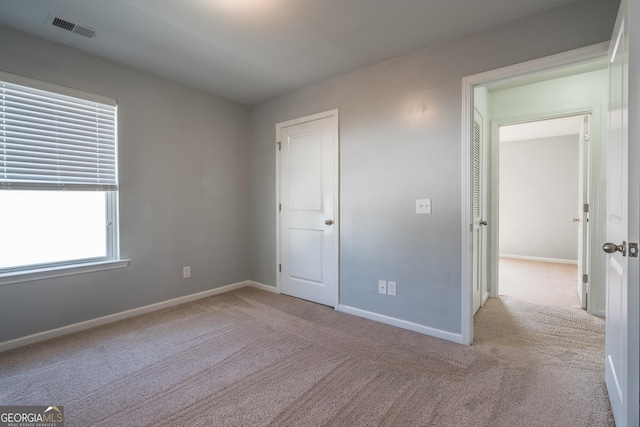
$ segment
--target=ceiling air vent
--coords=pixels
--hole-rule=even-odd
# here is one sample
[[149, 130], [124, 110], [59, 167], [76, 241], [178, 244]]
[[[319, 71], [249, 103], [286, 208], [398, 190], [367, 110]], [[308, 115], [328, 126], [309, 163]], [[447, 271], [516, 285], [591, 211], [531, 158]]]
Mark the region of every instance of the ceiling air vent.
[[95, 38], [99, 32], [87, 26], [79, 25], [52, 15], [49, 15], [48, 21], [51, 25], [71, 32], [88, 38]]

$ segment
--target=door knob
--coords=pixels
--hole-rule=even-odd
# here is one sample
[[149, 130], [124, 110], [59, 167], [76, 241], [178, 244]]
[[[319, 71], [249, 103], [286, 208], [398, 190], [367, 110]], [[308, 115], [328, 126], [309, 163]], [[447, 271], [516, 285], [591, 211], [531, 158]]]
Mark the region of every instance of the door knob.
[[603, 251], [607, 253], [612, 254], [616, 252], [621, 252], [623, 256], [626, 256], [626, 241], [622, 241], [624, 242], [620, 245], [616, 245], [613, 243], [605, 243], [602, 247]]
[[573, 219], [572, 217], [572, 222], [580, 222], [580, 218], [576, 217], [574, 217]]
[[328, 219], [324, 221], [325, 225], [331, 225], [335, 222], [331, 219]]
[[488, 224], [488, 222], [486, 220], [482, 220], [478, 223], [483, 226], [489, 225]]

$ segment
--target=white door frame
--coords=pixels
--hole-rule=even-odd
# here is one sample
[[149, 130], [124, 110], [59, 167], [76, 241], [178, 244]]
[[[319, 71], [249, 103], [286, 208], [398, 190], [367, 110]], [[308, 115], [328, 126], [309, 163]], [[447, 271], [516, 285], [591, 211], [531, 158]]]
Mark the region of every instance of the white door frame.
[[462, 216], [461, 227], [462, 231], [461, 318], [461, 343], [471, 345], [473, 341], [473, 272], [472, 268], [473, 250], [473, 244], [471, 228], [472, 222], [472, 204], [471, 143], [473, 124], [473, 92], [474, 86], [488, 83], [500, 80], [577, 64], [590, 62], [606, 56], [608, 51], [608, 41], [598, 44], [514, 65], [462, 78], [462, 136], [461, 140], [462, 168]]
[[281, 248], [280, 205], [281, 201], [280, 186], [280, 178], [281, 170], [279, 149], [281, 138], [281, 130], [284, 128], [313, 121], [334, 117], [336, 122], [334, 144], [334, 162], [335, 166], [334, 187], [335, 200], [333, 217], [335, 230], [334, 253], [334, 278], [336, 285], [335, 290], [334, 303], [333, 307], [337, 308], [339, 304], [339, 292], [340, 284], [339, 279], [340, 275], [339, 250], [340, 233], [339, 180], [339, 172], [340, 168], [339, 157], [339, 109], [330, 110], [282, 122], [276, 124], [276, 148], [275, 152], [276, 160], [276, 201], [275, 205], [276, 213], [276, 292], [281, 294], [281, 276], [280, 272], [281, 258]]

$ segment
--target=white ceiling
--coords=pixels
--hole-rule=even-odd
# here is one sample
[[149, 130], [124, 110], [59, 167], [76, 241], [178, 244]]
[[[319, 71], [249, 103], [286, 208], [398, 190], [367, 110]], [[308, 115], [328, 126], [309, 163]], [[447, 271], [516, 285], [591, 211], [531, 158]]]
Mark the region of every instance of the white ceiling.
[[[46, 0], [5, 0], [0, 2], [0, 23], [42, 37], [129, 65], [244, 104], [250, 105], [298, 88], [411, 52], [470, 34], [553, 7], [568, 3], [573, 0]], [[96, 38], [89, 39], [46, 24], [50, 14], [74, 23], [90, 27], [100, 32]]]
[[501, 126], [499, 130], [499, 135], [500, 142], [505, 142], [526, 140], [569, 135], [579, 135], [584, 118], [584, 116], [572, 116], [565, 117], [505, 126]]

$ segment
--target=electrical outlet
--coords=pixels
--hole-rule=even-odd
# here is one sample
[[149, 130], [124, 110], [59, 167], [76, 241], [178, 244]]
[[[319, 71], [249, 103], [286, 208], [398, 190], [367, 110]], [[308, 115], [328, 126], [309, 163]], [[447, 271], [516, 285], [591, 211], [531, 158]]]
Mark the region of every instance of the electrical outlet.
[[431, 199], [419, 199], [417, 200], [416, 201], [416, 214], [430, 214], [432, 213], [431, 204]]
[[191, 276], [191, 268], [190, 266], [186, 266], [184, 267], [183, 268], [183, 278], [190, 278]]
[[396, 289], [397, 283], [392, 281], [388, 281], [387, 284], [387, 295], [394, 296], [396, 296]]
[[387, 282], [384, 280], [379, 280], [378, 283], [378, 292], [381, 294], [386, 294], [387, 292]]

